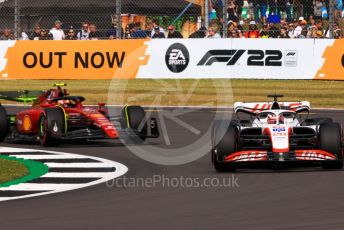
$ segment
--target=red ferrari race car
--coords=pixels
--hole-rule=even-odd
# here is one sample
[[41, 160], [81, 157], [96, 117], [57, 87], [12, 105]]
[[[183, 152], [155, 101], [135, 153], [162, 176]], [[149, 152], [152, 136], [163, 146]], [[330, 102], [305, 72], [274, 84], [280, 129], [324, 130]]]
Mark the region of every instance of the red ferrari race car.
[[70, 96], [65, 89], [61, 89], [67, 84], [53, 84], [56, 88], [43, 92], [32, 91], [16, 92], [8, 92], [0, 93], [0, 98], [10, 100], [24, 102], [32, 101], [33, 103], [31, 107], [16, 114], [8, 114], [4, 106], [0, 105], [0, 141], [9, 140], [34, 140], [38, 141], [44, 146], [56, 146], [67, 140], [113, 139], [121, 139], [131, 143], [141, 143], [147, 138], [159, 138], [159, 133], [157, 121], [154, 117], [147, 117], [143, 108], [139, 106], [125, 106], [122, 110], [122, 115], [115, 117], [110, 117], [107, 109], [104, 103], [99, 103], [98, 108], [85, 107], [83, 104], [85, 98], [81, 96]]
[[310, 107], [310, 103], [305, 101], [301, 102], [278, 102], [278, 98], [284, 95], [269, 95], [275, 100], [270, 102], [247, 103], [239, 102], [234, 104], [234, 111], [237, 118], [230, 121], [215, 121], [213, 125], [212, 140], [212, 161], [214, 166], [217, 171], [234, 171], [238, 168], [243, 166], [264, 165], [271, 165], [279, 167], [298, 166], [321, 166], [325, 169], [343, 169], [343, 151], [342, 146], [343, 132], [342, 127], [339, 123], [335, 123], [331, 118], [315, 118], [309, 119]]

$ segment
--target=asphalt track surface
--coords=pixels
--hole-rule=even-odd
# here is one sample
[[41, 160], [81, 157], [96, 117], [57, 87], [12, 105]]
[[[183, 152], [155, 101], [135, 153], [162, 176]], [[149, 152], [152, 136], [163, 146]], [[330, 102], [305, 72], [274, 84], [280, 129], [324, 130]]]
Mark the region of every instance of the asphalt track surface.
[[[263, 230], [276, 229], [280, 230], [285, 229], [344, 229], [344, 171], [324, 171], [318, 168], [302, 169], [304, 168], [281, 171], [266, 169], [247, 169], [241, 170], [234, 174], [240, 187], [184, 188], [175, 188], [159, 186], [152, 188], [135, 188], [109, 187], [105, 184], [87, 188], [48, 196], [5, 202], [0, 203], [0, 211], [1, 229], [84, 229], [238, 229], [259, 229]], [[119, 142], [105, 142], [101, 143], [67, 144], [53, 150], [100, 157], [116, 161], [124, 164], [130, 168], [126, 177], [136, 178], [157, 175], [164, 175], [170, 178], [177, 177], [208, 178], [230, 178], [233, 174], [226, 174], [216, 173], [212, 167], [209, 154], [194, 162], [180, 166], [162, 166], [149, 163], [135, 156]], [[205, 131], [211, 121], [214, 113], [206, 109], [189, 113], [183, 116], [183, 120]], [[166, 122], [171, 137], [172, 145], [181, 145], [189, 143], [191, 134], [172, 122]], [[331, 117], [335, 120], [344, 124], [344, 111], [316, 111], [312, 116]], [[15, 144], [5, 144], [5, 146], [39, 149], [44, 149], [37, 145]], [[163, 139], [150, 141], [159, 145], [163, 145]]]

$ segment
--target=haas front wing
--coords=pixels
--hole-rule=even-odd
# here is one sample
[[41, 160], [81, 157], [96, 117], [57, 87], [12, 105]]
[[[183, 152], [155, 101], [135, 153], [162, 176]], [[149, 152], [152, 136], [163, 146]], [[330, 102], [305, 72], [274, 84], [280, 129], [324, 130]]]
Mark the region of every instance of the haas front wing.
[[310, 162], [333, 161], [339, 160], [335, 153], [321, 149], [319, 145], [319, 136], [316, 131], [308, 127], [297, 127], [275, 126], [269, 126], [271, 127], [259, 128], [254, 128], [244, 129], [239, 132], [238, 143], [238, 148], [237, 152], [230, 154], [225, 157], [224, 161], [229, 163], [252, 162]]

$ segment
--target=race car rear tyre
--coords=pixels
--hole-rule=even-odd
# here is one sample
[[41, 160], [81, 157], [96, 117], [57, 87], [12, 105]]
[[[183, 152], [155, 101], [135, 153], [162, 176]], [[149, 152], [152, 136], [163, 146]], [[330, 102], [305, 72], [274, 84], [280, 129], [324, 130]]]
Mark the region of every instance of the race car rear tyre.
[[3, 142], [7, 136], [9, 131], [9, 123], [7, 114], [6, 109], [2, 106], [0, 104], [0, 142]]
[[55, 147], [61, 144], [61, 138], [62, 136], [65, 132], [67, 127], [66, 126], [65, 114], [62, 108], [48, 108], [44, 110], [44, 111], [41, 115], [39, 121], [39, 137], [41, 145], [45, 147]]
[[324, 117], [322, 118], [314, 118], [313, 121], [314, 119], [314, 123], [315, 125], [319, 125], [332, 124], [333, 123], [333, 119], [332, 118]]
[[[214, 122], [213, 131], [214, 134], [212, 139], [213, 146], [211, 156], [214, 167], [216, 171], [221, 172], [231, 172], [236, 171], [237, 167], [232, 163], [228, 163], [224, 162], [225, 157], [232, 153], [237, 152], [237, 142], [238, 132], [237, 128], [234, 124], [230, 124], [228, 128], [229, 122]], [[222, 128], [225, 127], [226, 129]]]
[[341, 144], [341, 137], [342, 133], [341, 130], [341, 126], [337, 123], [331, 123], [323, 125], [320, 128], [320, 138], [319, 142], [320, 146], [319, 146], [321, 150], [323, 150], [335, 155], [336, 156], [338, 160], [334, 161], [328, 161], [322, 162], [322, 168], [325, 169], [342, 169], [343, 167], [343, 156]]
[[125, 138], [125, 141], [131, 143], [136, 144], [140, 144], [144, 142], [146, 138], [147, 134], [147, 122], [146, 115], [144, 109], [140, 106], [128, 106], [124, 107], [122, 112], [123, 114], [124, 126], [125, 128], [134, 130], [138, 135]]

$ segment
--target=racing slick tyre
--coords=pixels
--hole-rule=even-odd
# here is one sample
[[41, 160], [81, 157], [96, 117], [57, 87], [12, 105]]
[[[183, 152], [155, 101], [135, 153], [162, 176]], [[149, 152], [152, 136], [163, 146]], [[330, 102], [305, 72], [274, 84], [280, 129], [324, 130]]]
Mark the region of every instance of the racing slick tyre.
[[61, 138], [62, 136], [65, 132], [67, 127], [66, 126], [66, 121], [65, 114], [62, 108], [48, 108], [44, 110], [44, 112], [40, 115], [39, 124], [39, 137], [41, 145], [45, 147], [55, 147], [61, 144]]
[[314, 120], [314, 124], [319, 125], [331, 124], [333, 123], [333, 119], [332, 118], [324, 117], [322, 118], [315, 118]]
[[343, 157], [341, 145], [341, 126], [337, 123], [329, 123], [331, 124], [326, 124], [321, 126], [320, 129], [320, 137], [319, 139], [320, 149], [328, 152], [335, 155], [336, 156], [338, 160], [334, 161], [330, 161], [322, 162], [322, 168], [325, 169], [342, 169], [343, 167]]
[[122, 111], [123, 115], [123, 119], [124, 123], [123, 126], [128, 129], [132, 129], [133, 131], [137, 133], [137, 135], [126, 137], [124, 140], [127, 142], [134, 144], [140, 144], [144, 142], [146, 138], [147, 134], [147, 122], [146, 115], [144, 109], [140, 106], [125, 106]]
[[3, 142], [7, 136], [9, 131], [9, 123], [7, 114], [6, 109], [2, 106], [0, 104], [0, 142]]
[[213, 127], [212, 138], [212, 142], [213, 146], [211, 156], [214, 167], [216, 171], [221, 172], [233, 172], [237, 170], [236, 166], [232, 163], [225, 163], [224, 160], [226, 156], [237, 151], [237, 142], [238, 132], [237, 128], [233, 123], [224, 121], [215, 121]]

